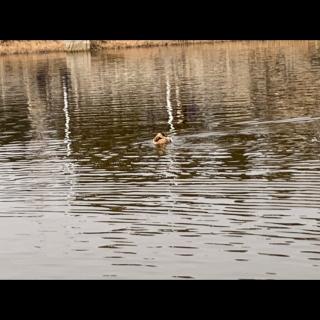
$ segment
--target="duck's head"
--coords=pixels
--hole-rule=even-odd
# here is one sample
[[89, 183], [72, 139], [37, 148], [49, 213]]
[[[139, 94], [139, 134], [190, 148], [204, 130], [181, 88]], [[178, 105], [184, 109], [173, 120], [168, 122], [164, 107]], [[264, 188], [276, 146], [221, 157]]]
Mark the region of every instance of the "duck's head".
[[171, 138], [166, 136], [164, 133], [161, 132], [159, 133], [154, 137], [153, 142], [156, 145], [162, 145], [173, 142]]

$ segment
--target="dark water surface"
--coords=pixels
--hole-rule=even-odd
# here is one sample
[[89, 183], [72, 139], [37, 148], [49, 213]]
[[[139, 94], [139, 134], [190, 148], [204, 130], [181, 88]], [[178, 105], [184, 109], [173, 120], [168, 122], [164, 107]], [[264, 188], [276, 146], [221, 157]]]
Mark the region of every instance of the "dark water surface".
[[[101, 278], [105, 279], [168, 278], [172, 279], [187, 278], [241, 279], [320, 278], [320, 44], [316, 42], [253, 42], [121, 50], [90, 54], [75, 54], [25, 55], [0, 57], [0, 278]], [[163, 149], [155, 148], [150, 141], [159, 130], [173, 135], [173, 144]]]

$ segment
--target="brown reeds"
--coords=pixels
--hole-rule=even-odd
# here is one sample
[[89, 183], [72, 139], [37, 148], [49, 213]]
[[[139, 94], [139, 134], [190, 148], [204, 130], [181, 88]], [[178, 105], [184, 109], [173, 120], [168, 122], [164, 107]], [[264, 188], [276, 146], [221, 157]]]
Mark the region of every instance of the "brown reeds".
[[[16, 40], [12, 40], [6, 41], [0, 40], [0, 55], [14, 54], [25, 53], [39, 53], [58, 52], [62, 52], [67, 51], [65, 45], [63, 41], [47, 40], [24, 40], [20, 41]], [[203, 42], [210, 42], [212, 41], [186, 40], [98, 40], [100, 41], [94, 40], [96, 41], [91, 41], [91, 48], [94, 50], [109, 49], [113, 49], [143, 47], [159, 46], [178, 45]]]
[[[232, 46], [232, 48], [249, 47], [252, 45], [263, 48], [275, 46], [281, 46], [292, 45], [294, 42], [294, 46], [305, 45], [307, 41], [250, 41], [206, 40], [98, 40], [100, 41], [95, 40], [91, 42], [91, 49], [93, 50], [130, 48], [147, 47], [161, 46], [182, 45], [186, 45], [202, 43], [208, 43], [220, 45]], [[67, 51], [64, 41], [60, 40], [24, 40], [20, 41], [16, 40], [8, 41], [0, 40], [0, 55], [27, 53], [38, 53], [61, 52]]]
[[0, 54], [4, 55], [8, 54], [27, 53], [45, 53], [50, 52], [65, 51], [65, 47], [63, 41], [45, 40], [35, 41], [37, 40], [26, 40], [20, 41], [16, 40], [12, 41], [0, 41]]

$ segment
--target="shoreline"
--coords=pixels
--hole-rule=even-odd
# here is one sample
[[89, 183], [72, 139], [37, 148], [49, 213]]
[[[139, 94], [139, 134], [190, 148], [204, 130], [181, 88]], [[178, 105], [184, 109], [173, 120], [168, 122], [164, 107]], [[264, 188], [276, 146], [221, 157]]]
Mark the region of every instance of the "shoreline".
[[[180, 46], [198, 44], [214, 44], [239, 46], [248, 45], [248, 40], [98, 40], [92, 40], [90, 43], [90, 50], [79, 50], [79, 52], [87, 51], [96, 52], [107, 50], [116, 50], [130, 48], [164, 47], [175, 46]], [[0, 56], [6, 56], [24, 54], [37, 54], [58, 53], [77, 52], [77, 50], [73, 51], [68, 50], [64, 40], [0, 40]], [[315, 40], [266, 40], [268, 41], [260, 40], [251, 40], [257, 45], [263, 47], [267, 47], [273, 44], [277, 43], [277, 45], [290, 45], [294, 42], [295, 46], [304, 45], [309, 42], [316, 42], [318, 47], [320, 45], [319, 41]], [[77, 42], [89, 42], [87, 41], [74, 41]]]
[[[63, 40], [6, 40], [8, 41], [0, 40], [0, 56], [20, 54], [41, 54], [55, 52], [68, 52], [65, 44]], [[99, 41], [91, 41], [91, 47], [90, 51], [98, 51], [108, 49], [115, 49], [147, 47], [182, 45], [187, 45], [199, 43], [225, 42], [225, 40], [103, 40]]]

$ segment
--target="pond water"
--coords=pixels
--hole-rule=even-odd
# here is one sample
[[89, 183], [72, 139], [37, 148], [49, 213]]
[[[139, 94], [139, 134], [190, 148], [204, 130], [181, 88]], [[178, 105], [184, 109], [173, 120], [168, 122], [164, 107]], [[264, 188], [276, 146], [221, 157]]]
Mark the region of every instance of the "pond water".
[[[281, 279], [320, 278], [320, 43], [315, 41], [259, 41], [115, 50], [94, 53], [0, 56], [0, 279], [26, 279]], [[173, 143], [163, 148], [153, 147], [152, 140], [155, 134], [162, 131], [173, 137]]]

